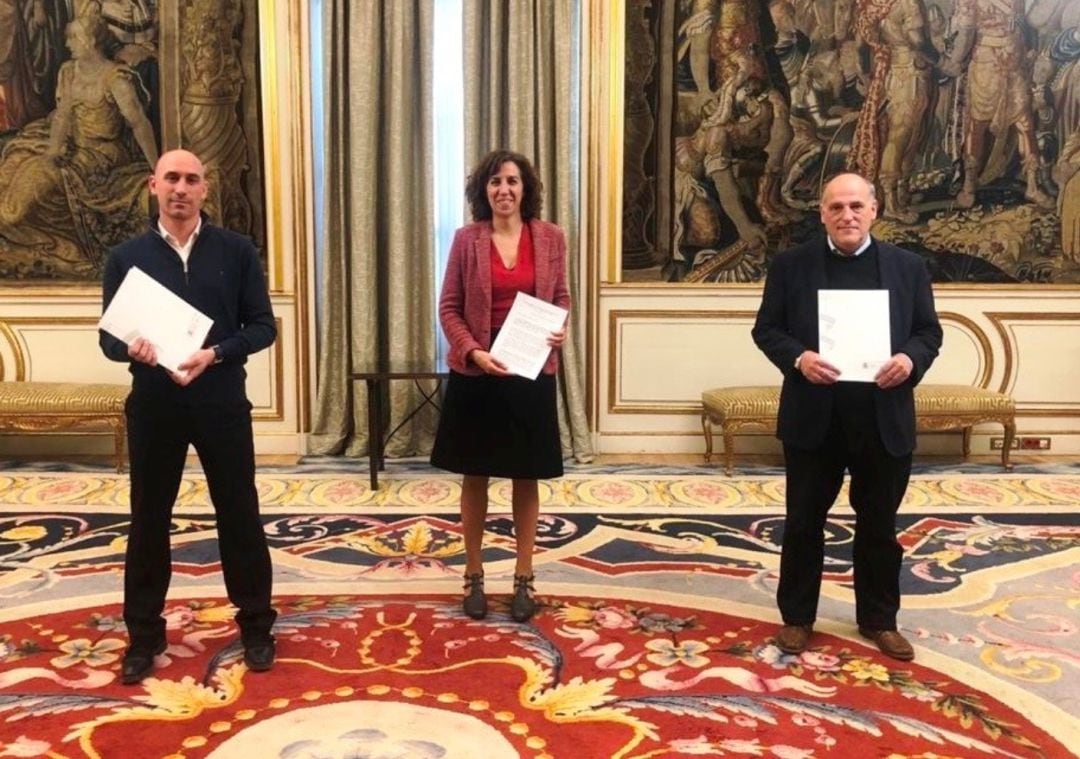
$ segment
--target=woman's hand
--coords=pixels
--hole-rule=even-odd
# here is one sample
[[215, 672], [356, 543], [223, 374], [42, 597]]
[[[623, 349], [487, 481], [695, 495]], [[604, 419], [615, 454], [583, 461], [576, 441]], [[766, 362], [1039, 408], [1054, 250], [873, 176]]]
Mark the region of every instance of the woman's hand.
[[469, 359], [487, 374], [498, 376], [510, 376], [512, 375], [501, 362], [494, 358], [489, 352], [477, 349], [469, 353]]
[[557, 331], [551, 333], [547, 339], [547, 344], [553, 348], [561, 348], [565, 341], [567, 336], [567, 329], [565, 326]]

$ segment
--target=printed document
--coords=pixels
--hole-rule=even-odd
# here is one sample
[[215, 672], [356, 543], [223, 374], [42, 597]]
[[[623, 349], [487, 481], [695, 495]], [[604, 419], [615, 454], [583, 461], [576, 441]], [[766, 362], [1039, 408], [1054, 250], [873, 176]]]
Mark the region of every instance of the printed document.
[[889, 290], [818, 290], [819, 331], [819, 352], [824, 359], [840, 370], [839, 381], [873, 382], [877, 372], [891, 357]]
[[566, 321], [568, 310], [526, 294], [519, 292], [504, 323], [499, 332], [490, 351], [491, 355], [504, 364], [510, 372], [531, 379], [536, 379], [549, 355], [552, 347], [546, 342], [550, 334], [562, 328]]
[[143, 337], [153, 344], [159, 364], [176, 373], [183, 375], [178, 365], [202, 347], [212, 325], [212, 320], [137, 267], [131, 267], [98, 323], [99, 328], [130, 345], [137, 337]]

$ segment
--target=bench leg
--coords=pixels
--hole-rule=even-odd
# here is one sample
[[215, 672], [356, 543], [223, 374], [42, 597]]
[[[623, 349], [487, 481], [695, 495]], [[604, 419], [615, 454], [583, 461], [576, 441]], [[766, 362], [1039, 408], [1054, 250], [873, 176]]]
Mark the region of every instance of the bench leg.
[[1004, 435], [1002, 451], [1002, 466], [1005, 471], [1011, 471], [1013, 467], [1010, 461], [1010, 457], [1012, 446], [1016, 431], [1016, 425], [1014, 420], [1003, 423], [1004, 431]]
[[733, 458], [734, 454], [733, 447], [733, 442], [734, 436], [726, 425], [723, 429], [723, 435], [725, 454], [725, 472], [728, 477], [733, 476]]
[[962, 449], [963, 457], [966, 461], [970, 454], [972, 431], [972, 426], [965, 426], [962, 431]]
[[712, 424], [707, 412], [703, 412], [701, 418], [702, 427], [705, 439], [705, 450], [704, 459], [705, 463], [710, 463], [712, 457], [713, 447]]

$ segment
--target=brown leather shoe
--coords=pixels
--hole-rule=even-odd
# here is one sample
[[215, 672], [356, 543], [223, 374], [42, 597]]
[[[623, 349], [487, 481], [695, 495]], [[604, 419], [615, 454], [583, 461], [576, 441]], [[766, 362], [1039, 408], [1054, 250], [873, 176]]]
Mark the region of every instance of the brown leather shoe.
[[806, 648], [812, 633], [812, 624], [804, 625], [782, 625], [775, 637], [775, 642], [778, 648], [785, 653], [792, 654], [802, 653]]
[[860, 635], [874, 642], [881, 652], [892, 658], [903, 661], [910, 661], [914, 659], [914, 651], [912, 645], [896, 630], [873, 630], [859, 627]]

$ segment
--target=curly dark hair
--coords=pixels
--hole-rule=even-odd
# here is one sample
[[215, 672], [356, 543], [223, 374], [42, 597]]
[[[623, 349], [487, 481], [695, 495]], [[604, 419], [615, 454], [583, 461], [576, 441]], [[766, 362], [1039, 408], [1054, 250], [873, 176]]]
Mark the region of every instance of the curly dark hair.
[[517, 165], [522, 179], [523, 191], [521, 214], [523, 220], [528, 221], [539, 216], [542, 206], [542, 183], [529, 160], [521, 154], [507, 150], [495, 150], [484, 156], [469, 175], [466, 181], [466, 198], [469, 204], [473, 221], [491, 220], [493, 213], [487, 197], [487, 184], [491, 177], [497, 174], [505, 162], [512, 162]]

